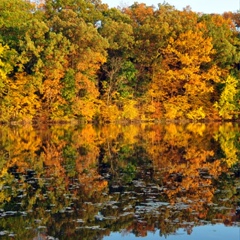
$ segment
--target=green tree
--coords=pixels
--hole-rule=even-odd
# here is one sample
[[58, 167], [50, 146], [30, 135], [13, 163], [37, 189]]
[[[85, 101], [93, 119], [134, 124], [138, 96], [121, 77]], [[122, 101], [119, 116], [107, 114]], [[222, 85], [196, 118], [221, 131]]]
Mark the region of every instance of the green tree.
[[[104, 98], [105, 96], [108, 106], [114, 94], [122, 95], [124, 91], [123, 88], [123, 84], [131, 93], [131, 87], [133, 89], [133, 83], [132, 81], [135, 77], [136, 70], [133, 64], [130, 60], [131, 56], [131, 49], [134, 42], [133, 29], [129, 16], [123, 13], [119, 10], [114, 8], [115, 9], [108, 9], [103, 12], [104, 17], [102, 21], [101, 26], [99, 29], [99, 33], [108, 41], [109, 45], [107, 50], [108, 54], [107, 62], [103, 66], [99, 75], [100, 79], [100, 91]], [[127, 89], [124, 94], [127, 95]]]
[[215, 50], [212, 57], [212, 64], [216, 64], [224, 70], [225, 70], [225, 76], [226, 78], [230, 70], [234, 68], [237, 62], [238, 64], [240, 60], [239, 47], [240, 45], [237, 29], [233, 27], [232, 20], [221, 15], [216, 14], [214, 15], [204, 15], [198, 20], [203, 22], [206, 27], [204, 32], [206, 36], [211, 37], [214, 50]]
[[17, 0], [2, 0], [0, 3], [0, 32], [1, 30], [0, 40], [4, 45], [8, 44], [10, 48], [17, 48], [20, 40], [23, 38], [27, 27], [27, 23], [31, 18], [32, 20], [32, 12], [34, 9], [33, 5], [28, 2], [29, 1]]

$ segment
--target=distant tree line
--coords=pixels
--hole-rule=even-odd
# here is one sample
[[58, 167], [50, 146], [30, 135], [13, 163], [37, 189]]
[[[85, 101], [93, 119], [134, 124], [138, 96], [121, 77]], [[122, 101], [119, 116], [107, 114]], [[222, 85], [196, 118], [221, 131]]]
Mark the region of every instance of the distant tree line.
[[99, 0], [47, 0], [36, 3], [23, 0], [0, 0], [0, 122], [54, 122], [84, 119], [86, 121], [106, 122], [125, 121], [184, 120], [237, 120], [240, 112], [239, 70], [240, 64], [240, 43], [239, 39], [240, 13], [229, 12], [221, 14], [205, 14], [194, 12], [188, 7], [180, 11], [167, 3], [159, 4], [157, 8], [141, 3], [134, 3], [131, 7], [121, 8], [110, 8]]

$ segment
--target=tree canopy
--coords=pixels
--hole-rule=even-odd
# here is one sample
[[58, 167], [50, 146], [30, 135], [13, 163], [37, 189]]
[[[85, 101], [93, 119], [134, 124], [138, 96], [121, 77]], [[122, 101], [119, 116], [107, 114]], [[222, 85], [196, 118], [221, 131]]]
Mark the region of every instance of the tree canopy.
[[36, 1], [14, 0], [1, 0], [0, 8], [0, 122], [44, 122], [80, 120], [103, 122], [144, 120], [148, 121], [164, 119], [169, 120], [229, 120], [238, 119], [239, 109], [239, 77], [240, 61], [239, 18], [240, 13], [228, 12], [221, 14], [206, 14], [193, 12], [189, 6], [181, 11], [166, 3], [159, 4], [157, 8], [141, 3], [136, 3], [126, 8], [111, 8], [99, 1], [76, 0], [58, 1], [54, 0]]

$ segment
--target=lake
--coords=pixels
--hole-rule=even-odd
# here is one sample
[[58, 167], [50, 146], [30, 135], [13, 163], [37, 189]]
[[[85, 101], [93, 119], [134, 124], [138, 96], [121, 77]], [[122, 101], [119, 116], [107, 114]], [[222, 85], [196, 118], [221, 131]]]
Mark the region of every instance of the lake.
[[0, 239], [66, 239], [95, 240], [102, 239], [106, 240], [131, 239], [163, 239], [174, 240], [183, 239], [196, 240], [200, 239], [211, 240], [240, 240], [240, 127], [234, 123], [216, 123], [208, 124], [200, 123], [178, 124], [168, 123], [166, 124], [138, 124], [126, 125], [110, 124], [102, 126], [94, 126], [89, 124], [76, 126], [66, 125], [9, 127], [5, 126], [0, 126]]

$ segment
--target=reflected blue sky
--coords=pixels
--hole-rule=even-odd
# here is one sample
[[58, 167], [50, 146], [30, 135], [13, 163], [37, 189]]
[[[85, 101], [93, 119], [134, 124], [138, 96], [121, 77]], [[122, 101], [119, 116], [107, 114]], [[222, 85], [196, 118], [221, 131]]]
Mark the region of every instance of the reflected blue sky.
[[208, 225], [204, 226], [194, 227], [192, 232], [189, 236], [186, 231], [187, 230], [181, 229], [179, 229], [176, 234], [165, 237], [165, 236], [160, 237], [159, 231], [153, 232], [155, 233], [149, 232], [148, 231], [148, 235], [145, 237], [137, 237], [133, 234], [129, 233], [113, 233], [109, 236], [105, 237], [104, 240], [137, 240], [142, 240], [140, 239], [149, 240], [155, 240], [159, 239], [172, 240], [240, 240], [240, 227], [227, 227], [221, 224], [217, 224], [219, 225]]

